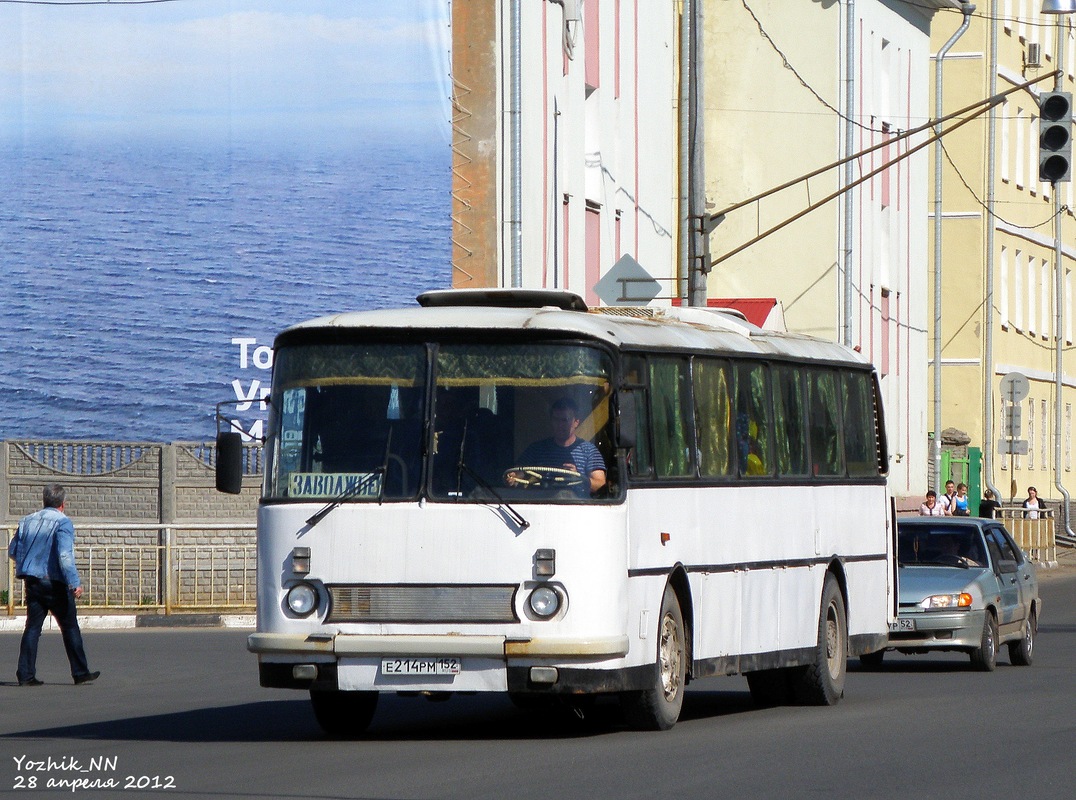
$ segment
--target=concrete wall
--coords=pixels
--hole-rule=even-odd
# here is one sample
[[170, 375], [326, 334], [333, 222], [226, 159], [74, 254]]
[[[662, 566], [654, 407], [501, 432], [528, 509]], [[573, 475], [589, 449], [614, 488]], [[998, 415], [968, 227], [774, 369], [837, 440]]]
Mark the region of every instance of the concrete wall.
[[[81, 522], [92, 538], [79, 540], [85, 544], [121, 543], [125, 534], [120, 531], [92, 532], [92, 523], [219, 523], [234, 522], [247, 524], [255, 522], [260, 482], [260, 447], [248, 447], [244, 492], [239, 495], [227, 495], [216, 492], [214, 472], [215, 446], [211, 443], [174, 443], [55, 441], [1, 441], [0, 452], [0, 520], [8, 526], [41, 507], [43, 485], [56, 481], [67, 489], [66, 511], [78, 528]], [[215, 532], [204, 540], [197, 531], [180, 531], [180, 544], [185, 536], [201, 543], [240, 543], [252, 541], [253, 532]]]

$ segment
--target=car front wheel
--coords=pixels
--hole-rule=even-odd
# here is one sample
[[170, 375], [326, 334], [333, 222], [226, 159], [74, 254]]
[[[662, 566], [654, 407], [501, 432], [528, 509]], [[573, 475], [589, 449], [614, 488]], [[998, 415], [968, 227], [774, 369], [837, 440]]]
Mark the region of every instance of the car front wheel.
[[979, 647], [971, 651], [970, 656], [973, 667], [981, 671], [994, 671], [996, 666], [998, 633], [996, 621], [992, 613], [986, 611], [984, 624]]

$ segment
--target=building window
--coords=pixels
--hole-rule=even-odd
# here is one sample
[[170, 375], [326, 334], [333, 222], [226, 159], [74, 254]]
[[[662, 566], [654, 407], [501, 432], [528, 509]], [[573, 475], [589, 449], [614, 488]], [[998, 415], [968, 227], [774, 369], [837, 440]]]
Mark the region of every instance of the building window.
[[1014, 285], [1013, 298], [1013, 315], [1012, 320], [1014, 327], [1018, 330], [1023, 330], [1023, 311], [1024, 303], [1022, 291], [1022, 254], [1020, 250], [1016, 250], [1014, 255], [1013, 268]]
[[1000, 127], [1001, 131], [1001, 172], [1000, 177], [1002, 181], [1008, 183], [1010, 180], [1010, 134], [1012, 122], [1008, 114], [1008, 101], [1006, 100], [1001, 106], [1000, 117], [1001, 123]]
[[[1027, 422], [1028, 440], [1027, 469], [1030, 470], [1034, 469], [1035, 439], [1035, 400], [1029, 397], [1028, 404], [1028, 418]], [[1019, 455], [1017, 456], [1017, 467], [1021, 467]]]
[[1040, 469], [1047, 469], [1048, 465], [1047, 455], [1048, 447], [1048, 424], [1047, 403], [1047, 399], [1042, 399], [1040, 406]]
[[1071, 454], [1072, 448], [1072, 404], [1065, 404], [1065, 440], [1064, 445], [1065, 457], [1065, 463], [1064, 467], [1066, 471], [1071, 471], [1072, 467], [1072, 458]]
[[1038, 305], [1035, 301], [1039, 298], [1035, 297], [1035, 256], [1029, 254], [1028, 259], [1028, 293], [1027, 297], [1028, 305], [1028, 333], [1034, 335], [1037, 328], [1035, 325], [1035, 309]]
[[585, 219], [585, 260], [586, 298], [589, 305], [597, 306], [600, 302], [594, 291], [594, 287], [600, 277], [601, 254], [600, 241], [600, 227], [601, 217], [600, 210], [587, 205]]
[[1051, 293], [1049, 289], [1051, 280], [1051, 272], [1049, 262], [1044, 259], [1041, 264], [1041, 280], [1039, 290], [1039, 295], [1041, 302], [1041, 321], [1042, 339], [1048, 339], [1051, 331], [1051, 322], [1050, 318], [1051, 308]]
[[1009, 258], [1008, 249], [1003, 245], [1001, 249], [999, 267], [1000, 272], [999, 279], [999, 294], [998, 305], [1000, 313], [1000, 323], [1003, 329], [1008, 329], [1009, 323]]
[[1065, 335], [1065, 340], [1067, 344], [1072, 344], [1073, 338], [1073, 325], [1072, 314], [1073, 310], [1072, 295], [1072, 279], [1071, 270], [1066, 270], [1064, 278], [1064, 297]]
[[589, 89], [597, 89], [600, 85], [600, 5], [599, 0], [588, 0], [583, 4], [584, 26], [585, 68], [585, 83]]
[[1016, 134], [1015, 151], [1014, 155], [1015, 159], [1015, 172], [1014, 179], [1018, 188], [1023, 188], [1024, 182], [1024, 165], [1026, 158], [1025, 128], [1024, 115], [1024, 109], [1018, 107], [1013, 122], [1015, 126]]

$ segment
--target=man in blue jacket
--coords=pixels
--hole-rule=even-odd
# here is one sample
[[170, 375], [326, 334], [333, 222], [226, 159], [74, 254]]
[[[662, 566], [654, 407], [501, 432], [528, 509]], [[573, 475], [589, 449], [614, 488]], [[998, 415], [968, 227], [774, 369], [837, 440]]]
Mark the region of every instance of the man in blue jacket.
[[64, 513], [65, 491], [59, 484], [48, 484], [43, 491], [43, 509], [20, 520], [17, 532], [9, 544], [9, 557], [15, 561], [16, 577], [24, 580], [27, 614], [16, 675], [20, 686], [38, 686], [44, 683], [36, 678], [37, 649], [43, 623], [47, 614], [51, 612], [60, 628], [75, 684], [89, 683], [99, 677], [100, 672], [90, 672], [77, 619], [75, 602], [83, 593], [74, 557], [74, 526]]

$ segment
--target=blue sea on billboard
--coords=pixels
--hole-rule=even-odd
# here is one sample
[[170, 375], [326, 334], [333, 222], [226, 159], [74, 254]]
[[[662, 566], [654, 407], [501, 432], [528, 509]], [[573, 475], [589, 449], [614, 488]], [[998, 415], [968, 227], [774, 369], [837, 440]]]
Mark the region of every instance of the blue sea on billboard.
[[[204, 440], [214, 436], [214, 405], [221, 400], [257, 401], [267, 388], [273, 336], [285, 326], [323, 313], [410, 305], [418, 292], [450, 285], [450, 163], [447, 145], [401, 144], [398, 148], [269, 152], [253, 147], [157, 147], [5, 148], [0, 151], [0, 183], [5, 189], [0, 211], [0, 323], [0, 439], [30, 438], [159, 441]], [[261, 404], [251, 401], [239, 416], [248, 430], [257, 426]]]

